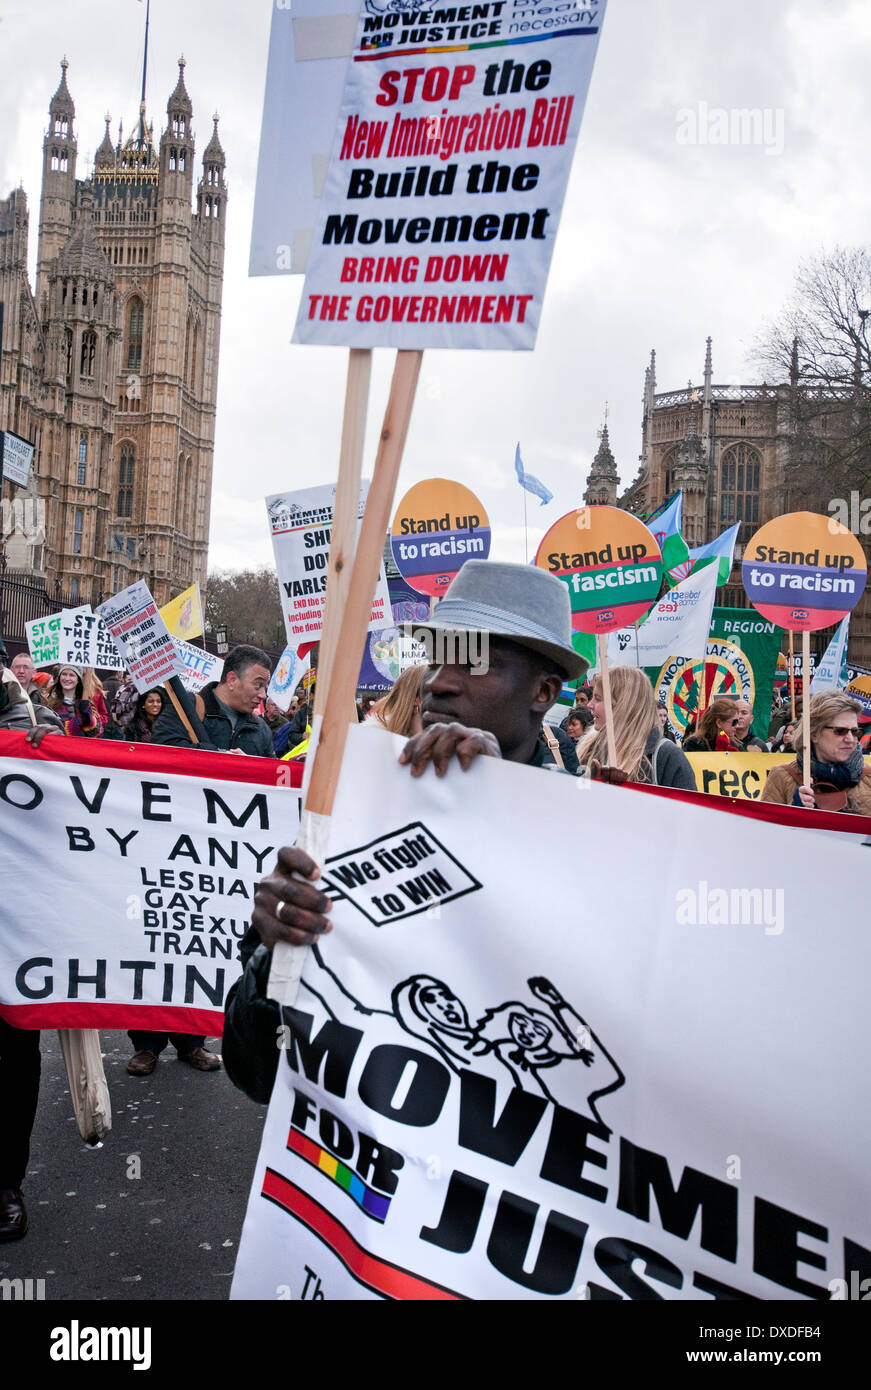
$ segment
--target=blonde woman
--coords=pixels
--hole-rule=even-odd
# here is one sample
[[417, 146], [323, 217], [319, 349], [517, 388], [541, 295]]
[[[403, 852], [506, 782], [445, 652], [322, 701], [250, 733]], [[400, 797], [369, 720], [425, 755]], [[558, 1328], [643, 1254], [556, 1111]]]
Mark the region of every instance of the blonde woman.
[[422, 731], [421, 712], [421, 688], [423, 677], [427, 669], [426, 665], [417, 665], [408, 668], [400, 674], [388, 695], [373, 705], [367, 714], [366, 722], [408, 738]]
[[863, 755], [858, 745], [859, 735], [858, 720], [860, 705], [839, 691], [812, 695], [810, 705], [811, 764], [812, 789], [803, 786], [803, 728], [800, 722], [793, 736], [793, 747], [797, 754], [795, 762], [772, 768], [762, 794], [762, 801], [871, 816], [871, 770], [865, 764]]
[[[696, 790], [695, 776], [685, 754], [662, 736], [652, 686], [644, 672], [636, 667], [621, 666], [611, 669], [610, 680], [617, 767], [626, 775], [626, 780], [688, 790]], [[596, 775], [597, 767], [609, 762], [601, 675], [593, 677], [589, 707], [593, 715], [593, 725], [576, 746], [582, 774]]]

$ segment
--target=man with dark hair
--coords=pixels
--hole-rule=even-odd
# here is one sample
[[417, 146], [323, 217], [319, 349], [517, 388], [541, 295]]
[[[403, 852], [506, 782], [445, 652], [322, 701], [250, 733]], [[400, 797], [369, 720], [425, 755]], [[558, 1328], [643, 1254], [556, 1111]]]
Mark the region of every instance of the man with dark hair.
[[198, 720], [206, 736], [195, 746], [172, 704], [168, 702], [155, 724], [152, 739], [154, 743], [180, 747], [198, 747], [207, 751], [220, 751], [273, 758], [273, 738], [267, 722], [253, 713], [265, 697], [271, 673], [269, 658], [258, 647], [239, 644], [226, 657], [221, 681], [209, 683], [197, 697], [186, 696], [187, 714]]

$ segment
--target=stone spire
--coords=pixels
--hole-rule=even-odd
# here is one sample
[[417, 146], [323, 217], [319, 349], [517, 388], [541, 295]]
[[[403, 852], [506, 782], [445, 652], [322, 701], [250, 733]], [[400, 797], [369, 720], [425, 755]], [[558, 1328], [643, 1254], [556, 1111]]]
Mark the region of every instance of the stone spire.
[[610, 446], [607, 418], [600, 433], [600, 444], [592, 463], [584, 496], [584, 505], [616, 505], [618, 478], [616, 462]]
[[115, 164], [115, 150], [111, 140], [109, 130], [111, 117], [108, 112], [105, 117], [105, 133], [102, 141], [96, 153], [95, 162], [96, 167]]

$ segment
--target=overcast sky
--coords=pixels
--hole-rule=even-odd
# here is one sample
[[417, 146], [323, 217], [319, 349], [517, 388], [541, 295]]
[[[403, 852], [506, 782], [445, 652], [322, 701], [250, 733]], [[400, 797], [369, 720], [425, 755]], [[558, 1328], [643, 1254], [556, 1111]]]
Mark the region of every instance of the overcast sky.
[[[799, 261], [826, 248], [865, 243], [871, 220], [869, 69], [871, 62], [871, 4], [866, 0], [833, 0], [814, 8], [798, 0], [609, 0], [534, 353], [427, 353], [399, 488], [429, 476], [458, 477], [477, 492], [494, 526], [494, 558], [524, 559], [523, 496], [512, 471], [515, 442], [520, 439], [525, 463], [556, 495], [547, 507], [528, 497], [530, 554], [546, 526], [581, 501], [607, 399], [612, 446], [625, 485], [638, 468], [643, 373], [652, 347], [657, 349], [658, 391], [700, 381], [706, 335], [713, 336], [715, 383], [757, 380], [750, 359], [755, 337], [788, 296]], [[227, 160], [229, 196], [210, 557], [212, 567], [237, 567], [272, 559], [263, 501], [265, 494], [335, 479], [346, 364], [345, 350], [290, 346], [302, 278], [248, 279], [247, 266], [271, 9], [269, 0], [152, 0], [147, 111], [159, 133], [183, 52], [197, 138], [197, 173], [216, 107]], [[0, 0], [0, 197], [23, 182], [31, 211], [31, 274], [35, 262], [43, 135], [64, 52], [76, 114], [80, 178], [89, 173], [107, 111], [129, 131], [138, 111], [145, 5], [129, 0]], [[768, 146], [683, 144], [681, 111], [756, 107], [769, 113]], [[384, 349], [375, 355], [365, 470], [370, 471], [394, 355]]]

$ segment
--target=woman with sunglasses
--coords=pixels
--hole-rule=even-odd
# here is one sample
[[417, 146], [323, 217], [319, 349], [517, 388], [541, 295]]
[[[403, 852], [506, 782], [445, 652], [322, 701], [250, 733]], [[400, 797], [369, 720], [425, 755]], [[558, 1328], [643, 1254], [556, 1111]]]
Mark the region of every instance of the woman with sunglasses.
[[721, 697], [713, 700], [702, 715], [695, 732], [684, 739], [683, 744], [684, 752], [733, 752], [742, 751], [736, 739], [737, 732], [740, 721], [734, 700], [729, 698]]
[[860, 705], [838, 691], [812, 695], [810, 705], [811, 767], [812, 789], [803, 786], [803, 730], [800, 723], [793, 737], [793, 747], [798, 755], [795, 762], [771, 769], [762, 794], [762, 801], [871, 816], [871, 770], [865, 766], [863, 755], [858, 745]]

